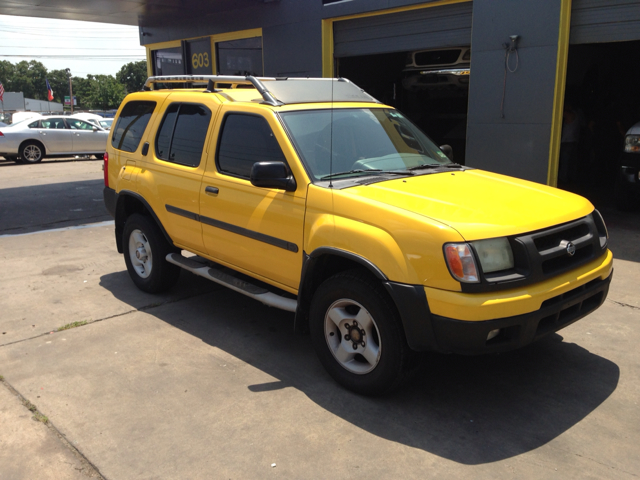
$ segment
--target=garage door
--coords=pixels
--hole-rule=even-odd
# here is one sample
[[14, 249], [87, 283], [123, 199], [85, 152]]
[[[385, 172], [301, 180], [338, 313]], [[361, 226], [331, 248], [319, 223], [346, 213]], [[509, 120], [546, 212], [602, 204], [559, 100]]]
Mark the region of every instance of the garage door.
[[421, 49], [471, 45], [472, 1], [458, 4], [434, 7], [369, 17], [334, 22], [334, 57], [343, 57], [416, 50]]
[[573, 0], [572, 6], [570, 44], [577, 44], [609, 42], [640, 40], [640, 1], [636, 0]]

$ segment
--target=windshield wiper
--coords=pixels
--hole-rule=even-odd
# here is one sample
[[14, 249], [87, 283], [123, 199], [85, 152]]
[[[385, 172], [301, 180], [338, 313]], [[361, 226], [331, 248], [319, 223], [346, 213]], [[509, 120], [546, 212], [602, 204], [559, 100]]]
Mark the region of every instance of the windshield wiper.
[[407, 168], [407, 170], [412, 171], [421, 169], [442, 168], [462, 168], [463, 166], [459, 164], [455, 163], [441, 164], [436, 163], [434, 164], [424, 164], [411, 167]]
[[354, 170], [334, 173], [320, 177], [320, 180], [325, 180], [344, 175], [362, 173], [382, 174], [405, 175], [412, 175], [407, 171], [411, 169], [388, 171], [390, 170], [372, 169], [356, 169]]

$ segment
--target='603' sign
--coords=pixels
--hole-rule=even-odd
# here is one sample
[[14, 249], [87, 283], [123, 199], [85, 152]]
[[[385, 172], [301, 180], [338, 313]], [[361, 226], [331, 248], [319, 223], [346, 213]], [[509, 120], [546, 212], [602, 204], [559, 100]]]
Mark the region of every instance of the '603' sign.
[[213, 72], [211, 58], [211, 43], [209, 38], [203, 38], [205, 39], [194, 40], [186, 42], [187, 65], [188, 73], [191, 74], [200, 74], [211, 75]]

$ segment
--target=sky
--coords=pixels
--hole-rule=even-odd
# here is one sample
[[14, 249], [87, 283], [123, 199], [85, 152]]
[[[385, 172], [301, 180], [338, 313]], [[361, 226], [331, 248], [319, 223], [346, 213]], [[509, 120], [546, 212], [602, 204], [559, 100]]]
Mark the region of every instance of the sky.
[[127, 63], [146, 59], [145, 49], [139, 45], [138, 27], [100, 23], [0, 15], [0, 60], [5, 60], [15, 64], [23, 60], [36, 60], [44, 64], [48, 70], [52, 70], [70, 68], [72, 76], [86, 77], [87, 74], [102, 74], [115, 75], [122, 66]]

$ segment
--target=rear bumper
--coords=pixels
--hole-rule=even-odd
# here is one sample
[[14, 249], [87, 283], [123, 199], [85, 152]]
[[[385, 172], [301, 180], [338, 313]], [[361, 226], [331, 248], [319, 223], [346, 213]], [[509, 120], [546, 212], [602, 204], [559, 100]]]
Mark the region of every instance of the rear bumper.
[[116, 213], [116, 207], [118, 199], [118, 195], [115, 190], [108, 187], [104, 187], [103, 194], [105, 206], [110, 215], [115, 219]]
[[[561, 329], [573, 323], [594, 311], [603, 303], [607, 295], [613, 273], [606, 278], [593, 280], [581, 286], [545, 301], [539, 310], [525, 314], [493, 320], [470, 322], [432, 315], [432, 327], [437, 345], [437, 351], [472, 355], [476, 354], [502, 352], [519, 348]], [[499, 330], [498, 335], [491, 339], [486, 340], [492, 330]]]

